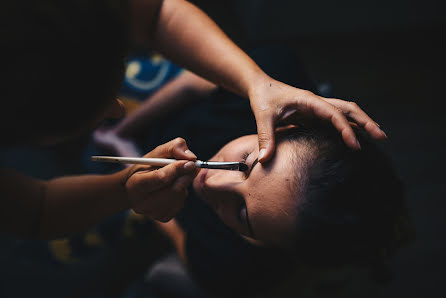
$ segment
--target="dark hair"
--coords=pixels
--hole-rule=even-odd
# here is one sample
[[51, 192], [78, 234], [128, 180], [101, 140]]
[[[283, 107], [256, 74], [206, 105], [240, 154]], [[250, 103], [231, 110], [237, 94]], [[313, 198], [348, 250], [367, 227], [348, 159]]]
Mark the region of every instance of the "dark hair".
[[346, 265], [368, 266], [370, 268], [382, 268], [386, 260], [393, 255], [399, 247], [411, 240], [413, 232], [405, 203], [404, 188], [388, 156], [368, 137], [361, 130], [355, 130], [361, 145], [361, 150], [355, 151], [348, 149], [337, 131], [333, 128], [322, 125], [316, 125], [309, 128], [301, 127], [296, 129], [291, 138], [310, 146], [312, 153], [308, 160], [303, 192], [298, 208], [296, 236], [296, 250], [298, 259], [308, 265], [326, 267], [336, 267]]
[[3, 100], [1, 124], [2, 141], [6, 144], [19, 143], [22, 138], [29, 138], [29, 134], [43, 135], [47, 134], [62, 135], [67, 132], [75, 131], [84, 122], [94, 119], [116, 95], [121, 82], [124, 68], [124, 58], [127, 52], [128, 44], [127, 8], [122, 0], [101, 0], [97, 1], [79, 0], [67, 0], [63, 1], [53, 0], [29, 1], [9, 1], [1, 6], [2, 37], [0, 44], [2, 51], [2, 79], [1, 87]]

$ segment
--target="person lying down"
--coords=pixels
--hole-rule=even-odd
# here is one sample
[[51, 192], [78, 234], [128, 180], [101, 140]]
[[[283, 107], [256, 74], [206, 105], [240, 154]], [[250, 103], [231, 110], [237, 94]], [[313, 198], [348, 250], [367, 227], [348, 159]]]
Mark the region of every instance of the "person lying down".
[[323, 125], [309, 127], [291, 127], [278, 131], [278, 147], [274, 158], [264, 166], [256, 160], [259, 153], [257, 135], [246, 135], [227, 143], [209, 160], [218, 161], [242, 161], [248, 165], [248, 172], [201, 169], [193, 182], [189, 200], [178, 218], [159, 226], [171, 237], [186, 267], [202, 287], [213, 294], [244, 296], [271, 288], [299, 268], [338, 268], [348, 266], [355, 266], [375, 268], [395, 253], [397, 249], [410, 238], [410, 224], [405, 205], [403, 188], [388, 158], [362, 132], [356, 131], [363, 149], [353, 152], [345, 146], [335, 130]]
[[[194, 180], [184, 207], [176, 218], [166, 223], [155, 223], [172, 241], [189, 277], [204, 292], [204, 296], [239, 297], [259, 296], [274, 291], [288, 281], [293, 284], [293, 293], [307, 286], [309, 276], [329, 268], [357, 267], [377, 269], [412, 235], [405, 205], [403, 187], [389, 160], [362, 129], [355, 130], [362, 148], [359, 152], [348, 149], [335, 129], [327, 123], [304, 123], [297, 127], [280, 128], [277, 132], [277, 150], [272, 160], [265, 164], [257, 162], [259, 151], [254, 117], [247, 100], [215, 86], [192, 74], [186, 72], [153, 96], [139, 112], [129, 116], [114, 129], [98, 131], [95, 141], [115, 148], [114, 153], [129, 155], [127, 143], [119, 150], [120, 138], [131, 134], [136, 127], [144, 127], [136, 143], [148, 150], [180, 136], [186, 140], [189, 148], [202, 160], [229, 161], [244, 161], [250, 169], [246, 172], [201, 169]], [[267, 72], [294, 86], [310, 90], [316, 90], [292, 49], [273, 45], [255, 49], [249, 53]], [[164, 109], [179, 108], [178, 99], [197, 101], [197, 96], [202, 99], [191, 107], [181, 105], [185, 110], [173, 117], [162, 117]], [[172, 277], [166, 277], [160, 287], [169, 292], [180, 284], [172, 282]], [[179, 289], [173, 297], [185, 297], [186, 290]], [[112, 134], [111, 142], [106, 133]], [[186, 94], [177, 90], [189, 90]], [[196, 292], [190, 297], [199, 297]]]

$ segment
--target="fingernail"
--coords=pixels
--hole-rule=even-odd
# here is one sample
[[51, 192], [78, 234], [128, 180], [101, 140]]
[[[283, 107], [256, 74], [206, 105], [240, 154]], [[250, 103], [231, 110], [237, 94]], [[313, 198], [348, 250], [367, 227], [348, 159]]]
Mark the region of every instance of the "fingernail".
[[189, 150], [187, 150], [186, 149], [185, 154], [191, 156], [189, 157], [197, 158], [197, 157], [194, 153]]
[[358, 140], [356, 138], [355, 142], [356, 140], [356, 144], [359, 150], [360, 148], [361, 150], [361, 146]]
[[261, 149], [259, 153], [258, 159], [261, 160], [262, 160], [266, 153], [266, 149]]
[[195, 163], [191, 161], [187, 162], [184, 166], [184, 170], [185, 169], [188, 171], [192, 171], [190, 170], [195, 169]]

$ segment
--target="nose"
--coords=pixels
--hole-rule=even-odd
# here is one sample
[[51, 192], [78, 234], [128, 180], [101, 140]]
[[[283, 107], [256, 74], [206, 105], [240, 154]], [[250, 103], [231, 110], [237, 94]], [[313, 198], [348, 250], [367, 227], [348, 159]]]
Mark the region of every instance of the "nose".
[[209, 170], [208, 177], [205, 182], [206, 187], [209, 191], [221, 193], [236, 193], [238, 189], [239, 184], [243, 181], [242, 178], [242, 172], [231, 171], [219, 170]]
[[116, 98], [111, 104], [107, 111], [106, 116], [106, 118], [111, 119], [118, 119], [122, 118], [125, 114], [125, 106], [123, 102], [119, 99]]

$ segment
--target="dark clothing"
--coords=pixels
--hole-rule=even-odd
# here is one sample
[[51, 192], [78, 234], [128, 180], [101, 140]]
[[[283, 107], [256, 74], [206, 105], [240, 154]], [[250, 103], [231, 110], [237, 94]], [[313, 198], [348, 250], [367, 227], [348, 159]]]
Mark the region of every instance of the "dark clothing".
[[[276, 280], [282, 280], [287, 271], [287, 259], [281, 259], [281, 255], [270, 249], [262, 248], [250, 244], [238, 234], [229, 229], [205, 203], [198, 199], [191, 188], [189, 197], [184, 208], [177, 218], [180, 224], [186, 233], [186, 251], [188, 262], [188, 267], [194, 278], [206, 290], [213, 295], [218, 295], [234, 297], [251, 295], [269, 286]], [[199, 104], [191, 107], [180, 115], [176, 115], [173, 121], [164, 123], [159, 127], [153, 127], [147, 134], [145, 146], [147, 151], [178, 136], [183, 137], [187, 142], [190, 149], [202, 160], [206, 160], [213, 156], [223, 145], [236, 138], [244, 135], [256, 133], [256, 124], [248, 100], [218, 88], [210, 97]], [[266, 47], [252, 51], [250, 55], [268, 75], [278, 80], [303, 89], [314, 90], [313, 86], [292, 51], [281, 47]]]

